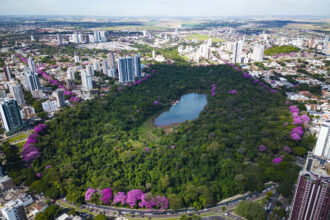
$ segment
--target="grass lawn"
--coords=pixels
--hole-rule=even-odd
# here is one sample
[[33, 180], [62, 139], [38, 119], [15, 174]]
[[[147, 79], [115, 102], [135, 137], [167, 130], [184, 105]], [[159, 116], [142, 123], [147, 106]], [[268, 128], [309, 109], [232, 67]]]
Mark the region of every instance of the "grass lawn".
[[196, 34], [192, 34], [187, 37], [186, 38], [187, 40], [191, 40], [196, 39], [199, 41], [205, 41], [211, 38], [212, 38], [212, 42], [217, 43], [217, 42], [221, 42], [225, 41], [219, 38], [211, 37], [206, 35]]
[[22, 133], [20, 134], [19, 134], [15, 136], [8, 139], [8, 142], [11, 143], [26, 139], [29, 135], [26, 133]]

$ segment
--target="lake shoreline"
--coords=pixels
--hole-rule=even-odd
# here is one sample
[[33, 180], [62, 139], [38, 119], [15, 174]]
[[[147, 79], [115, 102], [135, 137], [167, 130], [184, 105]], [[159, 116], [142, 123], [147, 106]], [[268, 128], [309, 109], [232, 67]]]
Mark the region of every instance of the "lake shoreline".
[[[195, 92], [191, 92], [180, 97], [179, 102], [175, 105], [171, 106], [160, 113], [152, 117], [152, 126], [155, 128], [171, 128], [188, 121], [192, 121], [198, 118], [200, 114], [205, 108], [208, 104], [207, 95]], [[156, 125], [156, 120], [161, 118], [159, 123], [157, 123], [161, 125]], [[168, 122], [175, 121], [172, 123], [167, 124], [167, 120]]]

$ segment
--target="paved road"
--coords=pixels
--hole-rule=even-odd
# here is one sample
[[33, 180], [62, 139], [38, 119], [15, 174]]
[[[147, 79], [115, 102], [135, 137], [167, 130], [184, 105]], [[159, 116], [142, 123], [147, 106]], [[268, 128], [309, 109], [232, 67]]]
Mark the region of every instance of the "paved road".
[[[235, 219], [244, 219], [229, 212], [236, 207], [239, 202], [243, 200], [254, 201], [265, 197], [267, 192], [275, 189], [277, 185], [276, 184], [272, 184], [261, 192], [250, 193], [244, 196], [235, 199], [230, 201], [222, 202], [212, 206], [199, 210], [193, 208], [189, 208], [178, 210], [160, 210], [146, 209], [142, 210], [138, 209], [133, 209], [114, 207], [108, 206], [98, 205], [87, 203], [78, 208], [84, 209], [93, 212], [99, 213], [103, 213], [110, 216], [127, 215], [127, 214], [144, 217], [149, 216], [155, 218], [172, 218], [179, 217], [184, 214], [192, 214], [196, 212], [200, 213], [209, 214], [221, 211], [218, 209], [223, 206], [230, 207], [228, 212], [229, 216]], [[74, 206], [73, 204], [69, 203], [65, 200], [61, 198], [61, 202], [62, 202], [70, 206]]]

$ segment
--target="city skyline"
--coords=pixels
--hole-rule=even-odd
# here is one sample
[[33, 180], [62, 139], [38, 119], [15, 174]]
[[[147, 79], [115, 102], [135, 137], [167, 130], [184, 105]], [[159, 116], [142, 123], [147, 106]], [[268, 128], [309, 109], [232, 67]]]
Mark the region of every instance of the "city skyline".
[[268, 0], [263, 1], [259, 0], [240, 0], [226, 1], [208, 0], [204, 1], [196, 0], [183, 0], [179, 2], [172, 0], [142, 0], [137, 3], [133, 0], [113, 1], [97, 0], [91, 3], [86, 0], [79, 1], [75, 0], [66, 1], [62, 0], [31, 0], [27, 1], [17, 0], [0, 0], [0, 15], [62, 15], [101, 16], [190, 16], [194, 17], [217, 16], [263, 16], [286, 15], [297, 16], [301, 15], [308, 16], [330, 16], [329, 10], [327, 10], [330, 6], [330, 2], [326, 0], [314, 0], [316, 1], [305, 0], [301, 1], [297, 0], [288, 0], [290, 1], [280, 0], [275, 2]]

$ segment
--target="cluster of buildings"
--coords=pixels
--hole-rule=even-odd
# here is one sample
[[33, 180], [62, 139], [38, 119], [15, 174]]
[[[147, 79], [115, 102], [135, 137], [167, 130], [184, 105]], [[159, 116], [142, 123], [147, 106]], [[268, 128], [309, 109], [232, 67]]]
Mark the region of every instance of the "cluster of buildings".
[[326, 220], [330, 218], [330, 128], [330, 121], [322, 126], [321, 127], [316, 145], [312, 152], [309, 152], [304, 169], [300, 171], [290, 214], [290, 219], [294, 220], [307, 219], [311, 219]]
[[[1, 120], [6, 131], [12, 131], [20, 128], [24, 123], [24, 121], [36, 118], [37, 114], [33, 106], [28, 105], [25, 99], [23, 90], [31, 94], [32, 98], [41, 101], [42, 110], [50, 117], [57, 111], [63, 107], [70, 104], [65, 98], [65, 89], [59, 88], [53, 91], [49, 85], [49, 81], [41, 77], [37, 72], [37, 66], [32, 58], [28, 58], [27, 66], [23, 66], [23, 74], [16, 70], [13, 78], [10, 68], [6, 65], [2, 83], [3, 88], [0, 92], [0, 104]], [[98, 76], [102, 74], [118, 81], [115, 83], [123, 83], [134, 82], [136, 78], [140, 78], [142, 75], [141, 57], [139, 53], [134, 56], [120, 57], [117, 59], [114, 53], [110, 52], [103, 58], [94, 58], [87, 62], [80, 60], [79, 56], [74, 55], [73, 60], [75, 64], [68, 64], [66, 72], [64, 74], [60, 67], [51, 70], [48, 74], [53, 73], [53, 78], [63, 82], [67, 88], [82, 99], [90, 99], [95, 85], [99, 80]], [[80, 75], [81, 85], [77, 85], [77, 73]]]
[[[24, 66], [23, 74], [18, 74], [13, 77], [10, 69], [7, 65], [5, 68], [5, 76], [2, 87], [0, 101], [0, 106], [1, 120], [6, 131], [12, 131], [20, 128], [24, 124], [24, 120], [28, 120], [36, 117], [36, 113], [34, 108], [26, 103], [24, 95], [23, 88], [27, 92], [31, 94], [32, 98], [36, 99], [45, 100], [47, 99], [47, 101], [43, 102], [42, 105], [44, 111], [50, 113], [55, 111], [66, 105], [66, 102], [64, 96], [64, 91], [60, 89], [55, 90], [49, 97], [43, 92], [47, 92], [40, 82], [40, 79], [37, 70], [36, 66], [32, 58], [28, 58], [28, 66]], [[6, 93], [7, 90], [10, 93]]]
[[[102, 43], [106, 42], [106, 35], [105, 31], [96, 31], [92, 34], [88, 34], [84, 35], [81, 33], [75, 33], [71, 35], [69, 35], [69, 42], [71, 42], [75, 44], [88, 43]], [[58, 39], [58, 44], [60, 45], [59, 41]]]

